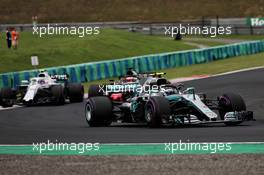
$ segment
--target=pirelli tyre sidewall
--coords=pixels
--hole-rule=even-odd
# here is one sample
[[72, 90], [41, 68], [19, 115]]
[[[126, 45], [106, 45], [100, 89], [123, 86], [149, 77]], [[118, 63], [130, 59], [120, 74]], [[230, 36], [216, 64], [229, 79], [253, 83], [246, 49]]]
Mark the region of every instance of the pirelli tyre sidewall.
[[15, 94], [11, 88], [2, 88], [0, 91], [0, 105], [3, 107], [12, 107], [14, 104], [15, 98]]
[[[219, 97], [219, 113], [221, 120], [224, 120], [224, 117], [227, 112], [238, 111], [236, 112], [242, 111], [246, 111], [246, 105], [243, 99], [240, 95], [232, 93], [226, 93]], [[226, 125], [236, 125], [242, 122], [227, 122]]]
[[152, 96], [154, 97], [150, 97], [149, 101], [146, 103], [145, 108], [145, 119], [149, 127], [159, 127], [162, 125], [162, 121], [167, 119], [166, 118], [170, 113], [170, 108], [168, 100], [165, 97], [161, 96]]
[[111, 124], [112, 120], [112, 109], [113, 107], [112, 102], [108, 97], [102, 96], [96, 96], [98, 97], [93, 97], [89, 98], [86, 104], [85, 109], [85, 116], [86, 120], [90, 127], [107, 126], [108, 126]]

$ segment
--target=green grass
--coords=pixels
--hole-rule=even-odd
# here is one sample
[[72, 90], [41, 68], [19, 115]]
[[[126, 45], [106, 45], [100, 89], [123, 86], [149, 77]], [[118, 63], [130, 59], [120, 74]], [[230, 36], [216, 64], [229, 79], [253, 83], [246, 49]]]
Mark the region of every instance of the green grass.
[[220, 35], [216, 37], [230, 39], [234, 39], [249, 40], [262, 40], [264, 39], [264, 35], [222, 35], [220, 37]]
[[220, 42], [216, 41], [204, 40], [200, 39], [202, 40], [189, 40], [188, 42], [199, 44], [211, 47], [224, 45], [227, 43], [225, 43], [218, 41]]
[[263, 4], [263, 0], [217, 0], [154, 0], [107, 0], [41, 0], [28, 0], [24, 1], [20, 0], [0, 0], [0, 23], [31, 23], [31, 19], [32, 15], [39, 15], [39, 22], [77, 22], [100, 21], [172, 21], [186, 19], [201, 19], [202, 16], [209, 18], [219, 16], [224, 18], [231, 17], [259, 17], [264, 16]]
[[[199, 44], [211, 47], [224, 45], [228, 44], [227, 40], [231, 40], [230, 41], [234, 40], [238, 40], [239, 43], [240, 39], [242, 41], [262, 40], [264, 39], [264, 35], [218, 35], [217, 37], [213, 38], [209, 37], [211, 36], [192, 35], [185, 36], [186, 39], [191, 39], [186, 41], [193, 43]], [[220, 40], [223, 39], [225, 40]]]
[[41, 38], [36, 35], [33, 36], [31, 32], [22, 32], [20, 35], [19, 46], [18, 50], [7, 50], [6, 43], [4, 36], [0, 38], [0, 73], [20, 70], [33, 69], [31, 65], [30, 58], [33, 55], [38, 55], [40, 64], [39, 68], [43, 68], [47, 67], [74, 64], [120, 58], [149, 54], [182, 50], [193, 49], [194, 47], [183, 43], [172, 40], [165, 40], [164, 37], [156, 36], [151, 36], [119, 30], [108, 29], [106, 30], [102, 30], [99, 35], [87, 36], [83, 38], [79, 38], [78, 36], [65, 36], [61, 35], [45, 36]]
[[[213, 38], [216, 39], [222, 38], [225, 39], [232, 39], [247, 40], [262, 40], [264, 39], [264, 35], [217, 35], [217, 37]], [[212, 39], [210, 36], [194, 35], [189, 35], [185, 37], [188, 38], [199, 38]]]
[[[226, 59], [212, 62], [208, 63], [192, 65], [191, 66], [181, 67], [170, 69], [166, 69], [161, 71], [166, 72], [165, 78], [171, 79], [181, 77], [189, 77], [195, 75], [210, 75], [222, 73], [226, 72], [231, 71], [247, 68], [260, 66], [264, 66], [264, 53], [260, 53], [258, 54], [247, 56], [243, 56]], [[105, 80], [102, 80], [85, 83], [84, 84], [86, 93], [90, 84], [100, 84], [104, 83], [109, 82], [109, 79]]]

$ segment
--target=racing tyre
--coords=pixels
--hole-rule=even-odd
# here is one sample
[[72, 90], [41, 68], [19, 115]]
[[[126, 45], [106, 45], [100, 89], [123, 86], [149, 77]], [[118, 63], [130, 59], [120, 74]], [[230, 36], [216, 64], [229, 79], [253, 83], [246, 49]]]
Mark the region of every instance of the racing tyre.
[[86, 104], [85, 109], [85, 114], [86, 120], [90, 127], [97, 127], [104, 126], [108, 126], [111, 124], [112, 120], [112, 104], [111, 100], [107, 97], [91, 97], [93, 98], [89, 98]]
[[15, 94], [12, 90], [11, 88], [2, 88], [0, 91], [0, 105], [5, 108], [6, 107], [12, 107], [14, 104], [15, 98]]
[[72, 83], [68, 84], [68, 93], [69, 99], [71, 103], [77, 102], [81, 102], [83, 101], [84, 93], [84, 89], [82, 84], [76, 83]]
[[61, 105], [65, 104], [65, 94], [63, 86], [52, 86], [51, 89], [52, 94], [54, 98], [54, 104], [57, 105]]
[[[224, 93], [219, 99], [219, 113], [221, 120], [224, 120], [224, 117], [227, 112], [238, 111], [236, 112], [242, 111], [246, 111], [246, 105], [243, 99], [240, 95], [231, 93]], [[242, 122], [231, 122], [229, 123], [224, 123], [227, 125], [236, 125]]]
[[168, 100], [165, 97], [161, 96], [152, 96], [154, 97], [150, 97], [149, 101], [146, 103], [145, 110], [145, 118], [147, 122], [150, 127], [160, 127], [163, 122], [163, 119], [166, 119], [167, 115], [168, 117], [170, 113], [170, 108]]
[[91, 97], [99, 96], [103, 96], [103, 94], [102, 89], [103, 91], [102, 87], [101, 89], [99, 85], [90, 85], [89, 89], [88, 90], [88, 95], [89, 99]]

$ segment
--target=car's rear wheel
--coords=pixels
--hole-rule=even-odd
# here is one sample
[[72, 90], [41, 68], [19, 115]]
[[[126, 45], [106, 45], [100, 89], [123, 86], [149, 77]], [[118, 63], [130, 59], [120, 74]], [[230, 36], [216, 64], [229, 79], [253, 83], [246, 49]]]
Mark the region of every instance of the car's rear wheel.
[[102, 93], [103, 89], [104, 88], [102, 88], [98, 85], [90, 85], [88, 91], [88, 95], [89, 99], [91, 97], [99, 96], [103, 96], [103, 91]]
[[71, 103], [77, 102], [81, 102], [83, 101], [84, 93], [84, 89], [82, 84], [76, 83], [72, 83], [68, 84], [68, 93], [69, 99]]
[[[226, 93], [219, 97], [219, 113], [221, 120], [224, 120], [224, 117], [227, 112], [237, 111], [238, 112], [242, 111], [246, 111], [246, 105], [243, 99], [240, 95], [232, 93]], [[238, 122], [227, 122], [224, 124], [229, 125], [236, 125], [242, 122], [240, 122], [240, 121]]]
[[107, 97], [103, 97], [103, 96], [101, 97], [93, 97], [89, 98], [86, 104], [85, 109], [85, 117], [87, 122], [91, 127], [108, 126], [111, 124], [112, 120], [112, 104], [111, 100]]
[[11, 88], [2, 88], [0, 91], [0, 105], [5, 108], [6, 107], [12, 107], [14, 104], [15, 99], [15, 95]]
[[54, 101], [53, 101], [55, 105], [61, 105], [65, 104], [65, 92], [63, 86], [59, 85], [57, 86], [52, 86], [51, 89], [52, 94], [54, 99]]
[[147, 123], [150, 127], [160, 127], [162, 124], [164, 119], [165, 121], [167, 116], [168, 117], [170, 113], [170, 108], [168, 100], [165, 97], [161, 96], [152, 96], [154, 97], [150, 97], [149, 101], [146, 103], [145, 110], [145, 119]]

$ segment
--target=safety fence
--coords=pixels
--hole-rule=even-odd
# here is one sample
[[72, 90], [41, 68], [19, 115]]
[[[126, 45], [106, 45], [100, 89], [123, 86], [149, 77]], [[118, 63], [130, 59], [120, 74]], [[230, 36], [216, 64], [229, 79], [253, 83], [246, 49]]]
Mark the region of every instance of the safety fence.
[[[202, 49], [197, 49], [185, 51], [181, 51], [158, 54], [139, 56], [127, 58], [96, 62], [85, 63], [81, 64], [57, 67], [53, 67], [45, 69], [52, 75], [57, 74], [68, 74], [70, 77], [70, 81], [75, 82], [88, 82], [108, 78], [121, 76], [125, 74], [128, 68], [133, 68], [139, 72], [145, 72], [156, 71], [169, 68], [173, 68], [190, 65], [204, 63], [236, 56], [248, 55], [258, 53], [264, 51], [264, 40], [257, 41], [253, 41], [233, 44]], [[39, 70], [27, 70], [29, 71], [12, 72], [0, 74], [0, 87], [14, 87], [20, 84], [21, 80], [28, 80], [32, 77], [37, 76]]]

